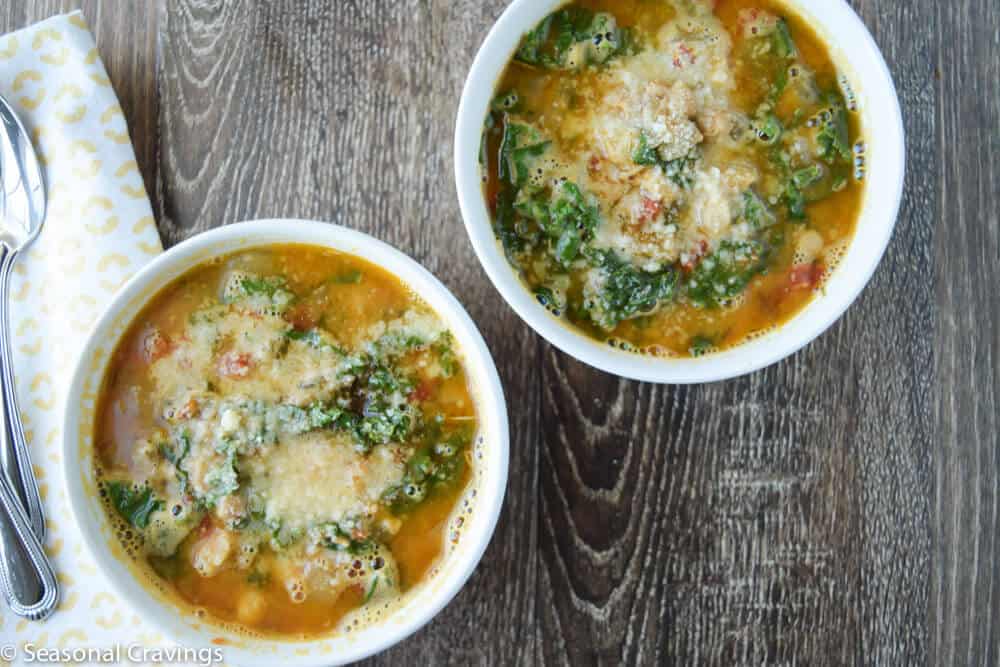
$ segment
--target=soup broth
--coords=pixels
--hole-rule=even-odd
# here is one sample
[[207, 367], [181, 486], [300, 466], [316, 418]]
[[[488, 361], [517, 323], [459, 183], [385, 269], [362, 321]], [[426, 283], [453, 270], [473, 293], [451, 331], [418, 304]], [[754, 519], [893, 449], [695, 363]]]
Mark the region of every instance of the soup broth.
[[511, 263], [544, 306], [587, 335], [626, 349], [665, 356], [696, 356], [735, 345], [790, 319], [814, 297], [850, 242], [861, 207], [864, 151], [854, 95], [820, 38], [804, 21], [773, 0], [582, 0], [562, 6], [526, 35], [501, 78], [485, 126], [481, 157], [485, 193], [497, 237]]
[[100, 493], [126, 549], [161, 588], [209, 618], [254, 632], [303, 638], [333, 630], [349, 613], [393, 600], [423, 581], [444, 553], [446, 525], [471, 477], [471, 443], [477, 428], [476, 411], [456, 343], [436, 315], [396, 277], [355, 256], [309, 246], [281, 245], [249, 250], [214, 260], [189, 272], [157, 295], [131, 326], [114, 352], [102, 389], [94, 440]]

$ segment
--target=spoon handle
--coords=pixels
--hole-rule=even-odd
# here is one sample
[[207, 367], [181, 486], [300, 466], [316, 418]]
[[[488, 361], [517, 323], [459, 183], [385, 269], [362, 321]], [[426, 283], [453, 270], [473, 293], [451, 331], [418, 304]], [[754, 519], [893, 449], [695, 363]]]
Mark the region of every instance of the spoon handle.
[[2, 374], [1, 380], [6, 426], [10, 439], [5, 449], [4, 460], [8, 446], [13, 449], [15, 462], [5, 461], [15, 496], [22, 499], [31, 528], [40, 542], [45, 540], [45, 518], [37, 482], [32, 465], [19, 407], [14, 376], [9, 309], [10, 279], [17, 253], [5, 248], [0, 265], [0, 367]]
[[31, 620], [41, 620], [50, 615], [58, 604], [59, 592], [58, 583], [51, 565], [38, 539], [32, 530], [27, 517], [11, 486], [7, 475], [0, 474], [0, 567], [0, 591], [11, 610], [18, 615]]

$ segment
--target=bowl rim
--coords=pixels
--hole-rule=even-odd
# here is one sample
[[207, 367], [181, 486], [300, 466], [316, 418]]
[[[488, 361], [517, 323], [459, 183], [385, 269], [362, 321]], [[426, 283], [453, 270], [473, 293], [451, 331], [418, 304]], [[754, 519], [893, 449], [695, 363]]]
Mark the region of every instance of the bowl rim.
[[[821, 35], [840, 71], [848, 74], [864, 112], [864, 141], [879, 148], [877, 153], [870, 150], [862, 212], [844, 257], [829, 277], [823, 290], [790, 320], [732, 348], [698, 358], [660, 357], [624, 351], [593, 339], [551, 313], [535, 299], [506, 258], [495, 237], [482, 192], [478, 158], [482, 129], [489, 103], [502, 72], [513, 55], [521, 36], [554, 9], [567, 4], [568, 0], [513, 0], [493, 25], [477, 53], [468, 74], [457, 111], [454, 140], [455, 180], [463, 221], [475, 253], [493, 285], [516, 314], [545, 339], [565, 353], [597, 369], [626, 378], [664, 384], [688, 384], [720, 381], [745, 375], [791, 356], [830, 328], [857, 299], [874, 274], [891, 240], [901, 205], [906, 165], [905, 136], [901, 109], [889, 68], [867, 27], [845, 0], [783, 0], [793, 12], [799, 13]], [[828, 38], [831, 33], [842, 35], [838, 40]], [[849, 52], [839, 47], [849, 43]], [[870, 85], [859, 85], [860, 78]]]
[[[81, 427], [85, 422], [84, 399], [66, 401], [63, 410], [62, 466], [71, 516], [96, 564], [116, 594], [168, 638], [190, 647], [223, 649], [230, 663], [270, 665], [277, 659], [296, 666], [343, 664], [374, 655], [404, 640], [425, 625], [455, 597], [478, 566], [495, 530], [504, 501], [509, 465], [509, 421], [503, 389], [493, 358], [477, 326], [452, 293], [428, 270], [401, 251], [369, 235], [336, 224], [297, 219], [269, 218], [230, 224], [195, 235], [154, 258], [119, 288], [91, 329], [75, 364], [67, 396], [82, 397], [87, 378], [104, 375], [111, 353], [94, 368], [95, 351], [106, 345], [113, 350], [140, 310], [171, 281], [212, 258], [263, 245], [295, 243], [324, 247], [360, 257], [391, 273], [429, 304], [460, 342], [470, 375], [477, 381], [476, 396], [488, 434], [483, 452], [485, 474], [476, 488], [476, 520], [465, 523], [463, 543], [449, 555], [449, 568], [426, 582], [385, 617], [348, 635], [320, 636], [303, 641], [275, 637], [245, 638], [221, 646], [211, 641], [212, 636], [238, 637], [213, 623], [188, 620], [188, 614], [141, 582], [128, 565], [124, 568], [109, 539], [101, 533], [99, 517], [105, 511], [83, 482]], [[98, 340], [101, 332], [112, 332], [118, 327], [125, 327], [110, 341]], [[296, 651], [315, 646], [321, 650], [302, 655]], [[328, 646], [343, 643], [342, 649], [332, 653]]]

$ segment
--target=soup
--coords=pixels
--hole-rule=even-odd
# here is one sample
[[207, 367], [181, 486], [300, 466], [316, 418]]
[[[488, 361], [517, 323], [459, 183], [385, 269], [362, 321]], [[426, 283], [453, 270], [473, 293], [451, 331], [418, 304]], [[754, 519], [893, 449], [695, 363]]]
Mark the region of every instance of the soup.
[[112, 357], [102, 389], [95, 435], [97, 476], [101, 497], [127, 551], [162, 590], [203, 616], [253, 632], [303, 638], [335, 629], [346, 615], [393, 601], [426, 578], [445, 550], [445, 526], [471, 476], [470, 446], [477, 429], [476, 409], [454, 339], [433, 311], [395, 277], [355, 256], [311, 246], [279, 245], [239, 252], [196, 267], [158, 294], [129, 328]]
[[864, 157], [854, 96], [846, 79], [838, 73], [824, 44], [802, 20], [771, 0], [580, 0], [555, 11], [525, 35], [500, 80], [485, 125], [480, 160], [495, 233], [511, 264], [544, 307], [587, 335], [628, 350], [666, 356], [696, 356], [733, 346], [782, 324], [801, 310], [819, 291], [853, 235], [863, 195]]

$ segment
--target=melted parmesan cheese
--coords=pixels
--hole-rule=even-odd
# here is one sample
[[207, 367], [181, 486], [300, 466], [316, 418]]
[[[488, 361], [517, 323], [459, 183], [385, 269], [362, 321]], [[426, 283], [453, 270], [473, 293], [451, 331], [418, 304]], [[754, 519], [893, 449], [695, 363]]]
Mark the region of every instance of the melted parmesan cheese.
[[293, 531], [304, 530], [314, 523], [339, 522], [356, 517], [373, 515], [380, 497], [386, 489], [399, 483], [403, 476], [406, 454], [403, 448], [394, 446], [378, 447], [367, 456], [359, 454], [348, 439], [329, 432], [315, 432], [288, 439], [269, 451], [267, 456], [250, 458], [245, 469], [250, 476], [253, 485], [265, 499], [265, 514], [269, 520], [281, 520], [283, 526]]

